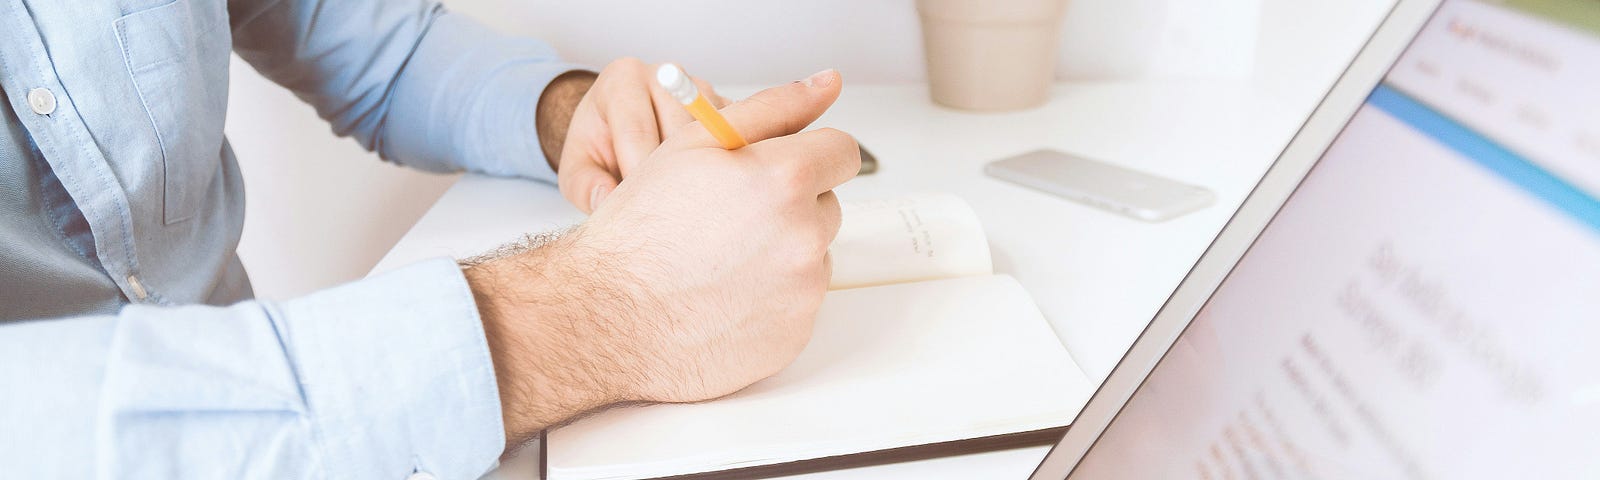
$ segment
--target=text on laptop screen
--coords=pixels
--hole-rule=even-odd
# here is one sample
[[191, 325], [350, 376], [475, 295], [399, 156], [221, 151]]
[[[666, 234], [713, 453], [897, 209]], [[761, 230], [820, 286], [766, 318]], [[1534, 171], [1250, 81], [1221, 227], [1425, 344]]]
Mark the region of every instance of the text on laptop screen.
[[1600, 14], [1600, 1], [1507, 1], [1499, 2], [1448, 1], [1442, 5], [1223, 283], [1080, 463], [1073, 478], [1410, 478], [1600, 478], [1600, 277]]

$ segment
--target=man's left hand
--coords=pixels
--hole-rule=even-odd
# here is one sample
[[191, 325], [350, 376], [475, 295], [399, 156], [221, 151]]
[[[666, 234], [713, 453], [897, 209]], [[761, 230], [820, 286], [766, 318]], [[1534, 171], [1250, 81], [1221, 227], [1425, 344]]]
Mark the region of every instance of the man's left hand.
[[[539, 101], [538, 121], [541, 147], [558, 176], [558, 184], [563, 196], [585, 213], [592, 212], [606, 196], [667, 138], [694, 119], [655, 80], [656, 66], [633, 58], [622, 58], [611, 63], [597, 75], [587, 72], [572, 72], [559, 77], [548, 86]], [[719, 109], [729, 103], [702, 80], [691, 77], [702, 95]]]

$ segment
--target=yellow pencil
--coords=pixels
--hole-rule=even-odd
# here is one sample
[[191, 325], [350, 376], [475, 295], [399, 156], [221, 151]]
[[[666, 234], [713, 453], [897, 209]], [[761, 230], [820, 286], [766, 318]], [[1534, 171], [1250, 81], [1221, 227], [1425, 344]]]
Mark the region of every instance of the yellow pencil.
[[683, 105], [693, 118], [700, 122], [725, 149], [734, 150], [746, 146], [747, 142], [727, 121], [718, 111], [698, 90], [696, 86], [682, 69], [672, 64], [663, 64], [657, 71], [657, 81], [672, 97]]

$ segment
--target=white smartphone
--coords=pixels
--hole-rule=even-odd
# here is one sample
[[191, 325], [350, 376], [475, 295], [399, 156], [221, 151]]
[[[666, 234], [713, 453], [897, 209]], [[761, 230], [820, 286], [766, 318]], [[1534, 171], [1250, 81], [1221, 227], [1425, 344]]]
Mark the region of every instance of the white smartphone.
[[990, 176], [1113, 212], [1152, 222], [1164, 221], [1208, 206], [1215, 201], [1214, 193], [1205, 188], [1053, 150], [1039, 150], [988, 163], [984, 171]]

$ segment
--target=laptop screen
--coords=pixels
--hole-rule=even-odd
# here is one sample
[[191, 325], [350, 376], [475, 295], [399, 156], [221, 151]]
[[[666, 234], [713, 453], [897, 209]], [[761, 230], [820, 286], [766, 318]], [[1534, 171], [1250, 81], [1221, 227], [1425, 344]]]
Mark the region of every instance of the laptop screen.
[[1451, 1], [1443, 3], [1293, 194], [1073, 472], [1073, 478], [1113, 479], [1398, 478], [1600, 478], [1600, 137], [1600, 2], [1588, 0]]

